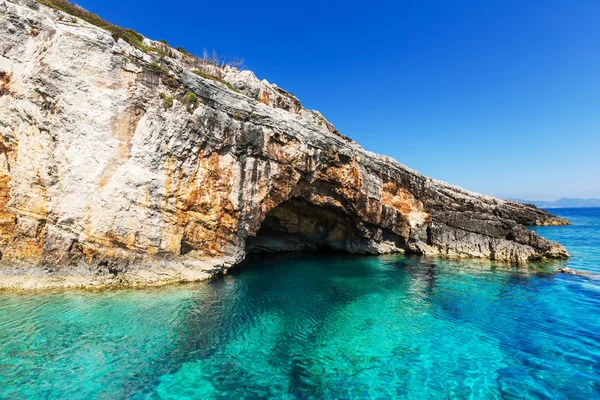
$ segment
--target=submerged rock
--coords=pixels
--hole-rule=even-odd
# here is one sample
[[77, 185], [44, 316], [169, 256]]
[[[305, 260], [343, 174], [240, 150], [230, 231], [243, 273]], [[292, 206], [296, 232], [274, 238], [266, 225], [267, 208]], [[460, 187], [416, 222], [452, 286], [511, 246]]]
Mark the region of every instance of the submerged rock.
[[560, 274], [575, 275], [582, 276], [596, 280], [600, 279], [600, 275], [596, 273], [583, 271], [575, 270], [569, 267], [562, 267], [555, 270], [555, 274]]
[[210, 65], [161, 43], [144, 39], [147, 53], [102, 29], [30, 0], [0, 0], [0, 152], [0, 248], [2, 260], [0, 287], [34, 287], [127, 284], [131, 285], [202, 279], [241, 261], [250, 250], [283, 251], [325, 246], [355, 253], [386, 253], [407, 251], [426, 255], [476, 257], [519, 263], [546, 258], [568, 258], [565, 248], [526, 229], [524, 225], [563, 225], [566, 221], [529, 205], [478, 194], [423, 176], [388, 157], [372, 154], [338, 132], [319, 112], [304, 109], [296, 97], [248, 71]]
[[563, 268], [559, 268], [554, 272], [557, 273], [566, 274], [570, 275], [574, 275], [595, 276], [594, 274], [590, 273], [583, 272], [576, 270], [573, 269], [569, 267], [561, 267]]

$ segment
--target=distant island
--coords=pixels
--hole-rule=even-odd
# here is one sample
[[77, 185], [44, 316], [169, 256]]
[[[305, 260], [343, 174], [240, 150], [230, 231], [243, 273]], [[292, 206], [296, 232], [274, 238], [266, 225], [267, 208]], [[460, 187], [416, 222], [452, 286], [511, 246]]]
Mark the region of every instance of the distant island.
[[562, 198], [555, 201], [534, 201], [518, 199], [510, 199], [517, 201], [528, 204], [532, 204], [540, 208], [581, 208], [600, 207], [600, 199], [596, 198], [590, 198], [586, 199], [578, 198]]

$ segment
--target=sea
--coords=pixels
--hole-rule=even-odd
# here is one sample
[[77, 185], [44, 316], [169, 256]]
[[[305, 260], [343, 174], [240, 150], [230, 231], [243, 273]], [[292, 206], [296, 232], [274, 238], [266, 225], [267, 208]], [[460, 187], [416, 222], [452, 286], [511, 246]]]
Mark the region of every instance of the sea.
[[[572, 226], [530, 228], [547, 238], [564, 244], [572, 256], [570, 260], [517, 267], [472, 260], [443, 260], [400, 256], [356, 256], [332, 253], [292, 254], [254, 258], [228, 274], [205, 282], [148, 289], [74, 290], [39, 292], [0, 292], [0, 398], [5, 399], [517, 399], [600, 399], [600, 208], [590, 209], [551, 209], [553, 213], [571, 220]], [[570, 267], [581, 275], [554, 273], [560, 267]]]

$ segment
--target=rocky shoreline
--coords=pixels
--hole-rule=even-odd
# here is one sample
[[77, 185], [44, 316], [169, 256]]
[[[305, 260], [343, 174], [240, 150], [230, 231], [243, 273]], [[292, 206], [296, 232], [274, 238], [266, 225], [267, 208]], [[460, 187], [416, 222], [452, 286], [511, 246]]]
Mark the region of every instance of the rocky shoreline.
[[30, 288], [126, 285], [137, 286], [207, 279], [242, 261], [249, 252], [331, 248], [359, 254], [410, 253], [440, 257], [474, 257], [516, 264], [569, 256], [562, 245], [547, 240], [527, 229], [525, 225], [565, 225], [567, 221], [529, 205], [478, 194], [424, 176], [387, 157], [373, 154], [338, 132], [319, 112], [305, 109], [297, 98], [276, 85], [256, 78], [252, 72], [215, 64], [143, 37], [135, 46], [103, 28], [31, 0], [0, 0], [0, 252], [0, 288]]
[[[17, 264], [0, 266], [0, 291], [49, 291], [66, 289], [95, 290], [129, 288], [133, 289], [156, 288], [167, 285], [188, 284], [204, 281], [226, 275], [234, 267], [244, 268], [249, 260], [245, 260], [240, 264], [227, 265], [219, 260], [204, 260], [193, 268], [180, 266], [158, 261], [152, 264], [140, 265], [118, 273], [112, 273], [106, 269], [102, 270], [92, 265], [73, 267], [61, 267], [54, 270], [44, 270], [35, 265]], [[433, 263], [444, 262], [450, 262], [458, 268], [479, 271], [499, 270], [512, 271], [528, 274], [560, 274], [580, 276], [592, 279], [600, 279], [596, 274], [578, 271], [566, 266], [565, 260], [554, 260], [550, 263], [517, 264], [499, 261], [493, 261], [481, 258], [468, 260], [458, 257], [442, 257], [413, 255], [421, 262], [429, 262]], [[395, 254], [388, 254], [384, 256], [388, 259]], [[265, 252], [262, 257], [270, 257]], [[367, 257], [381, 257], [377, 255], [371, 255]], [[249, 262], [258, 262], [255, 258]]]

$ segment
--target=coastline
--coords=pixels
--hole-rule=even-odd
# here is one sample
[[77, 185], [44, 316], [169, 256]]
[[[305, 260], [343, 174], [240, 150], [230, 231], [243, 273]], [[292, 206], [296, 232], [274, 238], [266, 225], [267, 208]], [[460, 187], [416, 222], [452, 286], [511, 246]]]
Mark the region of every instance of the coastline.
[[233, 265], [232, 260], [218, 259], [204, 259], [200, 260], [188, 260], [181, 262], [157, 260], [153, 263], [134, 264], [124, 271], [112, 272], [107, 269], [99, 269], [95, 266], [91, 265], [66, 266], [58, 268], [50, 268], [44, 269], [34, 265], [29, 265], [22, 263], [0, 266], [0, 291], [41, 291], [57, 289], [93, 289], [157, 287], [172, 284], [177, 284], [204, 281], [227, 272], [228, 268]]
[[[23, 292], [31, 292], [61, 290], [108, 290], [125, 288], [138, 289], [194, 283], [209, 280], [242, 268], [248, 263], [257, 262], [249, 259], [236, 263], [231, 260], [217, 259], [205, 259], [203, 260], [185, 260], [187, 262], [160, 260], [132, 265], [127, 270], [112, 273], [107, 270], [98, 270], [96, 266], [88, 265], [68, 266], [43, 269], [38, 266], [21, 263], [10, 265], [0, 265], [0, 291]], [[383, 254], [355, 254], [339, 252], [340, 255], [351, 257], [364, 257], [376, 259], [387, 258], [408, 258], [423, 262], [437, 263], [441, 262], [452, 263], [459, 267], [464, 267], [487, 270], [497, 269], [504, 270], [517, 270], [535, 273], [542, 270], [549, 273], [565, 273], [567, 259], [546, 259], [524, 263], [513, 263], [505, 261], [456, 255], [450, 256], [407, 254], [402, 252]], [[304, 255], [319, 254], [314, 252], [283, 252], [281, 253], [261, 253], [258, 258], [267, 260], [273, 257], [291, 257]]]

